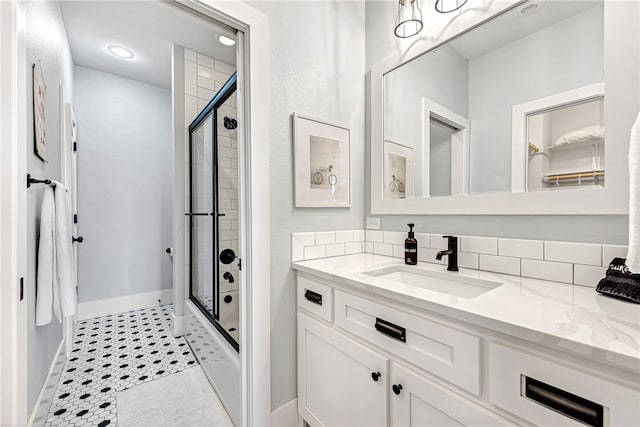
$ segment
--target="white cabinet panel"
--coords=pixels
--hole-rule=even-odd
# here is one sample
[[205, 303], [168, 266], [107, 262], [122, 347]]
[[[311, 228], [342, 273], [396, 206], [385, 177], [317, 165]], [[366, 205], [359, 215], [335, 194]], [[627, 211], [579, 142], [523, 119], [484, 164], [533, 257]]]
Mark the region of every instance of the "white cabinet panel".
[[[335, 321], [337, 326], [373, 343], [390, 352], [476, 395], [480, 395], [480, 338], [429, 320], [335, 289]], [[395, 339], [376, 329], [376, 324], [380, 324], [380, 320], [394, 324], [389, 328], [404, 331], [404, 341]]]
[[[311, 426], [351, 426], [374, 427], [387, 425], [388, 373], [388, 359], [372, 351], [304, 314], [298, 313], [298, 408], [301, 415]], [[373, 378], [372, 373], [380, 373], [377, 381]]]
[[[391, 387], [396, 386], [395, 390], [391, 394], [391, 426], [395, 427], [452, 426], [510, 426], [514, 424], [459, 396], [432, 382], [407, 368], [392, 362]], [[399, 385], [403, 389], [398, 389]], [[399, 394], [394, 393], [399, 390]]]
[[[576, 410], [588, 413], [583, 403], [575, 404], [576, 396], [587, 400], [603, 407], [603, 426], [640, 426], [640, 396], [639, 392], [569, 368], [539, 357], [495, 343], [490, 343], [489, 380], [489, 398], [492, 403], [520, 417], [537, 425], [550, 426], [584, 426], [584, 424], [527, 396], [525, 385], [527, 376], [533, 379], [559, 390], [548, 394], [547, 401], [551, 404], [559, 404], [569, 411]], [[562, 391], [575, 396], [568, 399], [564, 397]]]
[[298, 306], [308, 311], [329, 322], [333, 322], [333, 289], [329, 286], [303, 276], [297, 275], [297, 300]]

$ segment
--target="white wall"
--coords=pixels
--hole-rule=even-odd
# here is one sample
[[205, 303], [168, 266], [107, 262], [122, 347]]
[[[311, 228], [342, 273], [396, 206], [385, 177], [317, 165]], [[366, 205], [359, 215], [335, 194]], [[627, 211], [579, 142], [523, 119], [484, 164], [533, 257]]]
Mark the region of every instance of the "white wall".
[[[45, 111], [48, 158], [46, 163], [37, 158], [30, 146], [27, 162], [28, 171], [36, 178], [61, 180], [60, 153], [60, 131], [59, 84], [64, 84], [64, 101], [71, 102], [73, 94], [72, 67], [72, 58], [58, 2], [18, 2], [19, 11], [26, 17], [27, 81], [28, 92], [23, 95], [28, 99], [27, 140], [33, 145], [32, 72], [31, 64], [40, 61], [47, 92]], [[28, 243], [28, 271], [26, 287], [27, 315], [27, 335], [28, 361], [27, 365], [28, 411], [31, 412], [41, 389], [62, 338], [62, 326], [55, 320], [47, 326], [35, 327], [36, 270], [37, 243], [39, 234], [40, 213], [43, 185], [34, 185], [28, 191]]]
[[[415, 222], [417, 232], [437, 232], [472, 235], [571, 241], [627, 244], [628, 219], [626, 215], [543, 216], [533, 214], [520, 216], [478, 215], [417, 216], [385, 215], [381, 217], [382, 228], [388, 230], [404, 230], [407, 222]], [[393, 24], [397, 11], [397, 2], [393, 0], [367, 1], [366, 14], [366, 70], [370, 70], [371, 66], [396, 51], [406, 52], [415, 40], [402, 41], [393, 35]], [[430, 31], [431, 25], [439, 19], [451, 19], [436, 16], [431, 7], [423, 8], [426, 25], [420, 37], [434, 38], [439, 35]], [[365, 190], [367, 213], [370, 214], [370, 186], [368, 178]], [[370, 157], [369, 144], [367, 142], [366, 165], [367, 178], [370, 174], [369, 161]], [[477, 22], [489, 16], [483, 16], [480, 8], [476, 8]], [[367, 135], [370, 127], [369, 109], [367, 105], [367, 121], [366, 125]], [[366, 81], [368, 98], [370, 81], [367, 77]]]
[[493, 192], [509, 192], [511, 187], [511, 118], [513, 106], [572, 89], [604, 81], [604, 30], [603, 7], [598, 6], [536, 32], [469, 61], [469, 117], [472, 121], [470, 136], [471, 151], [470, 162], [470, 189], [472, 193]]
[[[294, 272], [290, 269], [291, 257], [290, 234], [297, 231], [351, 229], [362, 228], [364, 223], [365, 154], [364, 149], [364, 77], [365, 69], [364, 35], [365, 5], [363, 1], [334, 1], [284, 1], [254, 1], [249, 4], [267, 15], [269, 20], [270, 68], [270, 129], [271, 281], [271, 407], [276, 408], [296, 397], [296, 308]], [[293, 111], [343, 124], [351, 129], [352, 165], [352, 208], [299, 209], [293, 208], [293, 172], [291, 115]]]
[[78, 126], [78, 199], [79, 233], [86, 239], [79, 247], [79, 271], [78, 276], [79, 302], [84, 302], [163, 290], [172, 288], [172, 273], [170, 260], [164, 249], [172, 245], [172, 178], [171, 95], [170, 90], [90, 69], [76, 66], [74, 70], [75, 96], [75, 109]]

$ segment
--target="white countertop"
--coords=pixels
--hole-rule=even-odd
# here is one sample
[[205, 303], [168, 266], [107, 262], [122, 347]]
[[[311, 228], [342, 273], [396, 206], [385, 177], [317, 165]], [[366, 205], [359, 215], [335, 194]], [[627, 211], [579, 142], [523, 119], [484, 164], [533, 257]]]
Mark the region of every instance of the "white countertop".
[[365, 274], [363, 272], [404, 264], [402, 259], [370, 254], [359, 254], [295, 262], [291, 265], [295, 270], [324, 278], [337, 284], [373, 293], [389, 299], [422, 308], [529, 341], [549, 345], [587, 357], [594, 360], [640, 373], [640, 305], [618, 300], [598, 294], [594, 288], [584, 287], [460, 268], [460, 272], [446, 272], [446, 266], [427, 263], [419, 263], [411, 268], [442, 272], [504, 283], [502, 285], [472, 299], [458, 297]]

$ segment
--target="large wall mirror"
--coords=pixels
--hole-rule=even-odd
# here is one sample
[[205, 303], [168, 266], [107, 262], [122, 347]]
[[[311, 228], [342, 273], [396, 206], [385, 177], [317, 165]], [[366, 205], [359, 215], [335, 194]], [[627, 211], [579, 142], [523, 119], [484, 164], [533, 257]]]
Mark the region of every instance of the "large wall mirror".
[[472, 9], [455, 17], [458, 34], [422, 38], [413, 45], [411, 53], [395, 54], [371, 68], [372, 213], [385, 214], [401, 213], [432, 214], [479, 213], [529, 214], [533, 213], [572, 214], [626, 213], [628, 196], [627, 155], [630, 128], [639, 106], [638, 73], [640, 7], [634, 2], [606, 2], [602, 0], [582, 0], [560, 1], [502, 3], [496, 11]]

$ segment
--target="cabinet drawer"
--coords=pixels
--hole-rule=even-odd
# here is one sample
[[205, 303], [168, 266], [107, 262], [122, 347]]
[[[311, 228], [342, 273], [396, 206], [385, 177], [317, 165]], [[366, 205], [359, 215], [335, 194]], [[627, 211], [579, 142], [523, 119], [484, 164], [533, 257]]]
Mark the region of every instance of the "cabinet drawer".
[[391, 384], [391, 426], [396, 427], [451, 426], [513, 426], [513, 423], [486, 409], [434, 383], [413, 371], [396, 363], [392, 363]]
[[397, 356], [455, 385], [476, 395], [480, 395], [480, 338], [426, 319], [350, 294], [335, 290], [336, 324], [341, 328], [351, 332], [357, 336], [367, 340]]
[[333, 322], [333, 288], [298, 274], [297, 279], [297, 302], [298, 306], [308, 311], [329, 322]]
[[636, 391], [569, 368], [539, 357], [495, 343], [490, 343], [489, 382], [489, 396], [492, 403], [536, 425], [571, 426], [640, 426], [640, 410], [638, 406], [639, 395]]
[[386, 427], [388, 415], [387, 404], [388, 370], [388, 359], [305, 314], [298, 312], [298, 409], [303, 418], [314, 427], [344, 427], [348, 426], [373, 427]]

